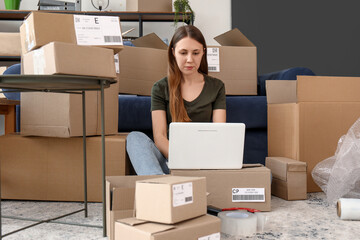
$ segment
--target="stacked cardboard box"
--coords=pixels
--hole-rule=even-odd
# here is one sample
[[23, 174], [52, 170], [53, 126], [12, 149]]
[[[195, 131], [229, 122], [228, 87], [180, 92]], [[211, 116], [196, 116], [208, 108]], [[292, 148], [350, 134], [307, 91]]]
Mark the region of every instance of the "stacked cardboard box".
[[[122, 49], [122, 39], [119, 18], [115, 17], [93, 16], [87, 16], [33, 12], [29, 16], [20, 27], [20, 31], [23, 60], [23, 74], [63, 74], [93, 76], [109, 78], [116, 78], [114, 58], [114, 50], [118, 51]], [[81, 95], [66, 94], [22, 93], [21, 122], [21, 134], [28, 135], [58, 137], [65, 137], [82, 136]], [[118, 119], [118, 96], [117, 91], [118, 85], [114, 84], [105, 90], [105, 128], [105, 134], [116, 134]], [[100, 123], [100, 97], [98, 92], [86, 92], [86, 117], [87, 135], [97, 135], [101, 134]], [[105, 25], [107, 31], [102, 31]], [[94, 47], [89, 45], [96, 45], [101, 47]]]
[[243, 34], [236, 28], [213, 38], [222, 46], [208, 46], [208, 53], [209, 75], [218, 78], [224, 82], [227, 95], [257, 95], [257, 47]]
[[307, 199], [306, 176], [306, 163], [304, 162], [282, 157], [266, 157], [266, 165], [271, 171], [273, 176], [271, 188], [271, 191], [274, 196], [277, 196], [286, 200], [302, 200]]
[[177, 176], [189, 176], [206, 177], [208, 195], [207, 199], [209, 205], [222, 209], [227, 208], [251, 208], [263, 211], [271, 211], [271, 194], [270, 173], [269, 169], [260, 164], [244, 164], [242, 169], [224, 170], [202, 170], [198, 169], [190, 170], [180, 170], [172, 169], [170, 174]]
[[[82, 138], [61, 138], [39, 137], [26, 137], [14, 134], [0, 136], [1, 170], [1, 190], [2, 198], [7, 199], [39, 200], [60, 201], [83, 201], [84, 197], [84, 176], [83, 161]], [[88, 201], [102, 202], [101, 163], [101, 137], [96, 136], [94, 137], [87, 137], [86, 141], [87, 145], [87, 157]], [[129, 165], [129, 161], [126, 152], [126, 138], [127, 134], [120, 134], [112, 136], [105, 137], [106, 159], [106, 176], [118, 176], [127, 174]]]
[[159, 12], [172, 12], [172, 0], [157, 0], [153, 1], [143, 0], [126, 0], [126, 11], [132, 11]]
[[311, 172], [317, 163], [335, 154], [338, 141], [348, 130], [359, 117], [360, 107], [360, 95], [358, 94], [360, 87], [360, 77], [337, 77], [315, 76], [298, 76], [296, 81], [267, 81], [266, 85], [267, 89], [268, 111], [268, 155], [271, 157], [284, 157], [308, 163], [307, 164], [307, 191], [310, 192], [322, 191], [314, 182], [311, 176]]
[[205, 178], [193, 177], [157, 176], [128, 176], [124, 177], [108, 177], [106, 198], [107, 204], [107, 234], [112, 240], [129, 239], [131, 238], [140, 240], [155, 239], [208, 239], [209, 237], [220, 238], [220, 219], [213, 216], [206, 215], [206, 183]]
[[[16, 199], [75, 201], [83, 201], [83, 157], [82, 138], [78, 137], [83, 135], [82, 118], [82, 98], [80, 94], [47, 93], [22, 93], [21, 100], [21, 135], [29, 135], [37, 137], [11, 136], [4, 136], [0, 141], [4, 142], [1, 146], [2, 193], [5, 198]], [[94, 16], [32, 12], [25, 20], [20, 28], [20, 38], [22, 54], [22, 74], [44, 74], [51, 75], [60, 74], [102, 77], [116, 79], [114, 54], [122, 49], [122, 39], [119, 18], [115, 17]], [[88, 181], [89, 191], [88, 195], [90, 201], [101, 201], [101, 160], [101, 137], [88, 137], [87, 142]], [[106, 175], [124, 175], [126, 156], [125, 143], [126, 135], [121, 136], [107, 136], [105, 140], [106, 152]], [[101, 134], [100, 109], [100, 94], [96, 91], [87, 91], [85, 97], [86, 101], [86, 135], [96, 136]], [[105, 135], [117, 134], [118, 116], [118, 85], [114, 84], [105, 91]]]
[[1, 41], [0, 48], [0, 55], [3, 56], [20, 56], [21, 54], [21, 50], [20, 52], [21, 47], [20, 42], [20, 34], [18, 33], [0, 33], [0, 43]]

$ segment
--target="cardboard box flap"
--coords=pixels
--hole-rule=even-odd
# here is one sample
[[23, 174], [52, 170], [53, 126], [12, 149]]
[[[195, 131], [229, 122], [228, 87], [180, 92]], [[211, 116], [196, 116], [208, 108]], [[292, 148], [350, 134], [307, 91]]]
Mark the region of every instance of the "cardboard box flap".
[[152, 33], [136, 39], [131, 42], [137, 47], [140, 47], [151, 48], [167, 50], [168, 48], [168, 46], [154, 33]]
[[297, 76], [297, 94], [298, 102], [360, 102], [360, 77], [340, 77], [318, 76]]
[[263, 165], [259, 163], [257, 164], [243, 164], [243, 168], [250, 168], [263, 167]]
[[214, 38], [220, 45], [225, 46], [247, 46], [254, 47], [255, 45], [242, 33], [241, 33], [239, 29], [235, 28], [218, 36]]
[[305, 172], [306, 170], [306, 164], [305, 162], [301, 162], [293, 159], [282, 157], [267, 157], [266, 160], [266, 167], [270, 168], [274, 178], [281, 179], [279, 180], [287, 181], [287, 172]]
[[267, 100], [268, 104], [287, 103], [296, 103], [297, 101], [297, 82], [293, 80], [267, 80], [266, 83], [266, 92]]
[[123, 219], [117, 220], [117, 222], [131, 226], [132, 226], [143, 232], [150, 234], [148, 235], [153, 235], [153, 234], [166, 231], [172, 229], [176, 228], [175, 227], [174, 225], [164, 224], [150, 222], [141, 220], [134, 218], [126, 218], [128, 219]]
[[167, 176], [165, 177], [152, 179], [142, 180], [137, 181], [137, 183], [146, 183], [163, 184], [170, 184], [182, 182], [187, 182], [202, 179], [206, 179], [203, 177], [192, 177], [174, 176]]
[[133, 226], [141, 224], [148, 222], [148, 221], [136, 219], [134, 216], [133, 218], [129, 218], [121, 219], [116, 220], [116, 222], [118, 222], [128, 225]]

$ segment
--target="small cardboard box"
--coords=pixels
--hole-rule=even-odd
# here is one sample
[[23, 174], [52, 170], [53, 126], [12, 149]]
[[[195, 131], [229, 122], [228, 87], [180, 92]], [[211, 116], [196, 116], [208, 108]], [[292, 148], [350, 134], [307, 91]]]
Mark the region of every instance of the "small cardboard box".
[[69, 43], [53, 42], [47, 44], [40, 48], [24, 54], [23, 59], [23, 74], [47, 74], [51, 75], [56, 74], [82, 75], [87, 76], [93, 76], [109, 78], [116, 78], [116, 76], [113, 50], [103, 48], [87, 46], [81, 46]]
[[22, 54], [23, 54], [43, 46], [53, 41], [85, 45], [100, 46], [113, 49], [115, 52], [119, 52], [123, 46], [119, 17], [81, 15], [65, 14], [38, 12], [34, 11], [29, 14], [20, 27], [21, 48]]
[[273, 195], [282, 198], [286, 200], [302, 200], [307, 199], [306, 168], [306, 163], [287, 158], [279, 157], [266, 157], [266, 166], [271, 170], [273, 178], [272, 183], [272, 189], [271, 191]]
[[315, 76], [298, 76], [296, 81], [266, 81], [268, 108], [268, 157], [278, 157], [279, 156], [301, 161], [307, 163], [307, 192], [317, 192], [322, 190], [315, 183], [312, 178], [311, 173], [316, 164], [331, 156], [333, 156], [336, 150], [338, 141], [348, 130], [359, 117], [360, 107], [360, 77], [337, 77]]
[[[208, 46], [209, 75], [219, 79], [224, 82], [227, 95], [257, 95], [257, 47], [243, 34], [236, 28], [214, 38], [221, 46]], [[218, 70], [213, 70], [215, 66]]]
[[[20, 129], [22, 135], [57, 137], [62, 137], [66, 138], [79, 136], [83, 136], [82, 111], [82, 96], [78, 94], [54, 93], [32, 92], [21, 92], [21, 120]], [[86, 113], [86, 136], [101, 135], [101, 93], [97, 91], [87, 91], [85, 94], [86, 105], [85, 103]], [[117, 134], [118, 130], [118, 83], [112, 85], [104, 90], [105, 132], [106, 135]]]
[[220, 239], [221, 220], [217, 217], [209, 215], [204, 215], [196, 218], [178, 223], [174, 225], [170, 225], [148, 222], [139, 220], [135, 218], [131, 218], [120, 220], [115, 223], [115, 240], [129, 239], [144, 240], [191, 240]]
[[144, 180], [136, 182], [135, 202], [136, 206], [136, 218], [142, 220], [157, 222], [159, 223], [172, 224], [189, 219], [203, 215], [207, 213], [206, 188], [206, 179], [203, 177], [189, 177], [167, 176], [161, 178]]
[[271, 211], [271, 197], [270, 174], [270, 170], [262, 165], [260, 164], [244, 164], [242, 169], [236, 170], [172, 170], [170, 174], [178, 176], [189, 176], [206, 177], [208, 197], [207, 196], [208, 204], [221, 209], [238, 207], [243, 208], [253, 208], [262, 211]]
[[[56, 201], [84, 201], [83, 141], [82, 137], [70, 138], [26, 137], [14, 134], [0, 136], [1, 170], [1, 197], [5, 199], [33, 200]], [[102, 202], [101, 159], [101, 137], [87, 137], [87, 166], [88, 188], [88, 201]], [[106, 175], [110, 176], [115, 175], [126, 175], [129, 160], [126, 151], [126, 138], [127, 134], [120, 134], [105, 137], [106, 161]]]
[[151, 1], [145, 0], [126, 0], [126, 11], [155, 12], [172, 12], [172, 0], [155, 0]]
[[114, 230], [115, 220], [133, 217], [135, 216], [134, 206], [135, 204], [135, 189], [136, 181], [140, 180], [163, 177], [158, 175], [152, 175], [150, 176], [110, 176], [106, 178], [106, 217], [107, 235], [110, 240], [114, 240]]
[[156, 35], [153, 33], [137, 39], [132, 42], [137, 47], [124, 46], [124, 49], [119, 54], [119, 66], [120, 72], [118, 75], [119, 89], [119, 93], [133, 94], [150, 96], [152, 87], [155, 82], [167, 76], [167, 45]]
[[20, 34], [18, 33], [0, 33], [0, 43], [1, 41], [0, 48], [0, 56], [20, 56], [21, 54]]

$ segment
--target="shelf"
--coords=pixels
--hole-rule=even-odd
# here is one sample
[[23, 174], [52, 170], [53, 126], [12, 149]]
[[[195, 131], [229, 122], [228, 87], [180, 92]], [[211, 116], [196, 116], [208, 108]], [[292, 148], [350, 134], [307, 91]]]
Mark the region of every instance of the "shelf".
[[[36, 10], [32, 11], [14, 10], [2, 10], [0, 13], [0, 20], [20, 21], [24, 20], [27, 15], [32, 12], [44, 12], [55, 13], [72, 14], [91, 15], [114, 16], [120, 16], [121, 21], [139, 21], [140, 18], [143, 21], [149, 21], [154, 22], [159, 21], [170, 22], [174, 21], [175, 17], [175, 12], [136, 12], [114, 11], [50, 11]], [[190, 19], [190, 13], [186, 13], [185, 20]], [[183, 21], [182, 15], [178, 16], [179, 21]]]

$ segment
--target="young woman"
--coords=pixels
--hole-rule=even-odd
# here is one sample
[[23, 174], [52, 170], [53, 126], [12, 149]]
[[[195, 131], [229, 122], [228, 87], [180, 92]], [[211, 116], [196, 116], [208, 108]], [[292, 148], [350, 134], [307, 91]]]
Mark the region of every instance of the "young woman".
[[135, 170], [138, 175], [145, 175], [168, 174], [169, 170], [167, 166], [168, 151], [169, 147], [168, 134], [168, 127], [171, 122], [226, 122], [226, 109], [225, 88], [223, 82], [218, 79], [207, 76], [208, 69], [205, 40], [200, 30], [190, 24], [177, 29], [170, 43], [168, 50], [168, 63], [169, 65], [168, 76], [155, 83], [152, 89], [151, 102], [152, 124], [153, 130], [154, 142], [141, 132], [131, 132], [127, 138], [127, 149], [130, 159]]

